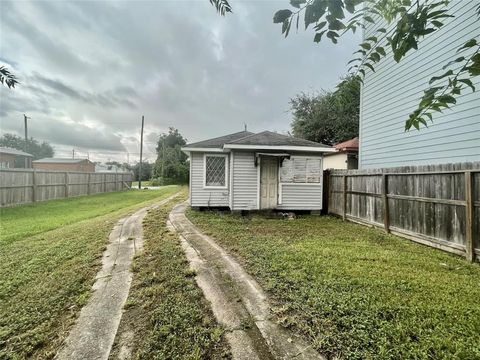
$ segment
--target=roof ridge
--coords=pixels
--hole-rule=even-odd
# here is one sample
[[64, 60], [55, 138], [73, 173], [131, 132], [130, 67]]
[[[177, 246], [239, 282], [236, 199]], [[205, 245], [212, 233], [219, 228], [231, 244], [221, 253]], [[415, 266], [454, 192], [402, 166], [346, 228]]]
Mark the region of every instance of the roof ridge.
[[232, 144], [244, 139], [249, 138], [251, 137], [265, 132], [264, 130], [263, 132], [257, 133], [251, 133], [251, 134], [241, 138], [235, 140], [230, 142], [224, 144]]
[[255, 134], [248, 131], [243, 130], [241, 131], [224, 135], [216, 137], [198, 141], [191, 143], [186, 144], [185, 147], [190, 147], [197, 144], [202, 143], [209, 141], [212, 141], [219, 140], [226, 137], [232, 136], [243, 133], [247, 133], [251, 135], [246, 135], [249, 136]]

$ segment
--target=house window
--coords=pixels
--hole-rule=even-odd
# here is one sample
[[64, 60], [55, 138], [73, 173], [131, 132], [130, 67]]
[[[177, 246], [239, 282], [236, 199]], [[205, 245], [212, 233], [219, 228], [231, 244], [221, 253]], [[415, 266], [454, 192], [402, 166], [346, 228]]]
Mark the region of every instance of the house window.
[[316, 158], [297, 157], [289, 159], [285, 159], [281, 168], [280, 177], [280, 183], [320, 183], [321, 179], [321, 173], [322, 169], [321, 162], [321, 158]]
[[205, 155], [205, 187], [220, 188], [226, 188], [227, 170], [227, 159], [226, 155]]

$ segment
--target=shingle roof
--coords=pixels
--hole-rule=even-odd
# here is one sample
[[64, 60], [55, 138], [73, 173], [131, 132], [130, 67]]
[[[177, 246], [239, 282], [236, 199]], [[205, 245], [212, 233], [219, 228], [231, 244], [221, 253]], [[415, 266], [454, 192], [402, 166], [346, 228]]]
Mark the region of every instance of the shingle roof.
[[242, 131], [236, 133], [230, 134], [223, 136], [207, 140], [189, 144], [185, 145], [184, 148], [222, 148], [224, 144], [240, 139], [253, 134], [253, 133], [246, 131]]
[[229, 142], [228, 144], [243, 145], [256, 145], [279, 146], [291, 146], [314, 147], [321, 147], [330, 148], [330, 146], [315, 142], [303, 139], [290, 136], [284, 135], [269, 131], [266, 131], [244, 137], [234, 141]]
[[34, 156], [30, 154], [16, 149], [5, 147], [0, 147], [0, 153], [14, 155], [19, 156], [32, 157]]
[[355, 138], [345, 141], [341, 143], [336, 144], [335, 147], [337, 151], [358, 151], [359, 147], [359, 141], [358, 137], [355, 137]]
[[44, 159], [34, 160], [33, 163], [78, 163], [86, 160], [88, 159], [76, 158], [78, 159], [64, 158], [42, 158]]

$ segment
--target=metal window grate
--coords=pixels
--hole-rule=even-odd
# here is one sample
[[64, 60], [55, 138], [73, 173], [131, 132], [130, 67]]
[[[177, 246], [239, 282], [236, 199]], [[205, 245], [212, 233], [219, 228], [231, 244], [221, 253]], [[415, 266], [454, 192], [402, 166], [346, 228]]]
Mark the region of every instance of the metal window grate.
[[206, 156], [206, 186], [225, 186], [226, 158], [222, 156]]

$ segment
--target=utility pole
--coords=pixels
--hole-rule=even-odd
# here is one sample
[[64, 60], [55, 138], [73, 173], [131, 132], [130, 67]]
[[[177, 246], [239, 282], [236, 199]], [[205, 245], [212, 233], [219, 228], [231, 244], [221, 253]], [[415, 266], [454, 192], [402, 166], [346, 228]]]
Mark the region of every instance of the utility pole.
[[[27, 120], [31, 118], [29, 117], [27, 117], [25, 113], [24, 115], [24, 127], [25, 137], [24, 152], [27, 153], [28, 153], [28, 131]], [[26, 168], [30, 167], [28, 165], [28, 157], [25, 157], [24, 163], [24, 167]]]
[[72, 159], [75, 159], [75, 149], [72, 149]]
[[140, 154], [139, 171], [139, 183], [138, 188], [141, 189], [141, 185], [142, 169], [142, 164], [143, 146], [143, 140], [144, 122], [144, 116], [142, 115], [141, 134]]
[[28, 152], [28, 142], [27, 144], [28, 138], [28, 129], [27, 120], [32, 118], [26, 116], [26, 114], [24, 114], [24, 130], [25, 138], [24, 151], [27, 152]]

